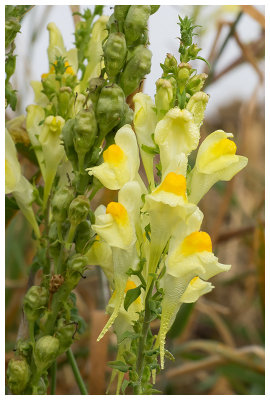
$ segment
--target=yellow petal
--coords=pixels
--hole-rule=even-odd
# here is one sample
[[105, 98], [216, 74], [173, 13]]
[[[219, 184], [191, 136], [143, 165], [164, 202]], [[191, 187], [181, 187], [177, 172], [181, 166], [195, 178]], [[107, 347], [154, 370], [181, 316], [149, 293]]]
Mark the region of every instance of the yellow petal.
[[184, 240], [181, 245], [181, 253], [185, 256], [187, 256], [196, 253], [205, 251], [212, 252], [212, 244], [211, 239], [208, 233], [200, 231], [201, 232], [194, 232], [187, 236]]

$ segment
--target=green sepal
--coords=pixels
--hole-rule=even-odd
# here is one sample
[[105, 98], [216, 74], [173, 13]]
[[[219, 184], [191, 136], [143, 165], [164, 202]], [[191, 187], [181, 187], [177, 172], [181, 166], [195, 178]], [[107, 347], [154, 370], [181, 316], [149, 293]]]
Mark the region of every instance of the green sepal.
[[130, 367], [122, 361], [118, 360], [114, 361], [107, 362], [110, 367], [118, 370], [125, 373], [130, 370], [131, 367]]

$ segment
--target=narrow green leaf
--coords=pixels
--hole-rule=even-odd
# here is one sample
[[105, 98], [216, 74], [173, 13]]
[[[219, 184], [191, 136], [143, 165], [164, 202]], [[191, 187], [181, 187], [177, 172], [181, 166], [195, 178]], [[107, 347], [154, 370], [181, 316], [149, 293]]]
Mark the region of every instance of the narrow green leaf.
[[127, 311], [130, 305], [140, 296], [141, 292], [141, 285], [137, 287], [129, 290], [127, 291], [124, 302], [124, 307], [126, 311]]

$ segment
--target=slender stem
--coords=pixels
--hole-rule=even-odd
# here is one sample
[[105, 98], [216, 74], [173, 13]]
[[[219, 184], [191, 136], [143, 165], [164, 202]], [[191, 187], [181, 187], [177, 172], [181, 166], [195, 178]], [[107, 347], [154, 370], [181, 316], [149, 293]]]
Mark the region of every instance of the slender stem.
[[71, 224], [70, 227], [66, 241], [65, 245], [66, 249], [69, 249], [70, 245], [73, 241], [74, 236], [76, 231], [77, 225], [75, 225]]
[[223, 44], [222, 44], [220, 49], [212, 64], [210, 73], [206, 83], [206, 86], [208, 86], [211, 82], [214, 76], [215, 68], [218, 61], [220, 57], [228, 43], [229, 40], [234, 33], [237, 25], [239, 21], [243, 14], [242, 10], [237, 16], [230, 29], [227, 35], [224, 40]]
[[51, 384], [50, 393], [51, 395], [55, 395], [56, 385], [56, 379], [57, 365], [57, 361], [53, 361], [55, 362], [52, 364], [50, 372], [51, 372]]
[[137, 367], [137, 371], [139, 378], [139, 390], [138, 395], [143, 394], [141, 383], [144, 366], [144, 360], [145, 356], [144, 352], [145, 344], [147, 338], [148, 330], [150, 325], [150, 321], [151, 313], [149, 301], [151, 299], [154, 282], [154, 279], [153, 279], [150, 286], [145, 299], [145, 311], [142, 332], [138, 347], [138, 354], [136, 366]]
[[66, 353], [68, 360], [70, 364], [76, 381], [79, 388], [81, 394], [84, 395], [88, 395], [88, 393], [85, 385], [80, 373], [79, 369], [72, 351], [71, 348], [69, 348]]

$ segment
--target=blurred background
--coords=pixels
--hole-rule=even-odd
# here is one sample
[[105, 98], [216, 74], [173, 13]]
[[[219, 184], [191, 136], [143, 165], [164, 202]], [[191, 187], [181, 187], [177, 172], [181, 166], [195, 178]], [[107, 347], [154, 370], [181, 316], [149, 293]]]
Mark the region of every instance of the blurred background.
[[[157, 387], [165, 394], [209, 395], [242, 394], [264, 394], [264, 250], [264, 164], [265, 116], [264, 93], [264, 6], [162, 6], [150, 19], [149, 27], [150, 47], [153, 53], [151, 73], [145, 78], [143, 91], [154, 97], [156, 80], [162, 75], [161, 64], [169, 51], [178, 58], [179, 36], [178, 16], [193, 16], [195, 23], [202, 26], [198, 31], [197, 43], [203, 49], [200, 54], [210, 62], [212, 68], [210, 74], [205, 63], [197, 61], [192, 64], [199, 72], [207, 72], [209, 76], [205, 90], [210, 96], [205, 121], [201, 129], [201, 139], [218, 128], [233, 133], [240, 154], [249, 157], [248, 166], [230, 182], [220, 182], [206, 195], [199, 205], [205, 215], [203, 229], [211, 234], [215, 254], [219, 257], [220, 262], [233, 265], [230, 271], [213, 279], [215, 290], [202, 298], [195, 304], [182, 307], [168, 336], [167, 347], [175, 356], [175, 362], [166, 360], [166, 370], [157, 377]], [[97, 267], [88, 272], [87, 278], [81, 281], [76, 291], [78, 310], [84, 321], [73, 349], [90, 394], [104, 394], [110, 378], [111, 369], [105, 363], [116, 358], [116, 339], [113, 332], [97, 344], [96, 339], [105, 322], [104, 308], [109, 294], [104, 278]], [[29, 82], [33, 80], [40, 80], [41, 74], [49, 70], [47, 55], [48, 38], [47, 23], [54, 21], [62, 32], [67, 49], [73, 47], [74, 18], [71, 13], [80, 6], [35, 6], [23, 19], [21, 33], [16, 36], [17, 67], [12, 82], [17, 92], [18, 102], [16, 113], [7, 110], [6, 119], [25, 113], [25, 107], [33, 102], [33, 94]], [[22, 299], [26, 290], [29, 268], [35, 252], [29, 228], [19, 212], [11, 220], [7, 214], [6, 245], [6, 363], [11, 358], [20, 321]], [[79, 394], [69, 365], [64, 355], [58, 359], [57, 394]], [[100, 191], [93, 204], [107, 203], [115, 198], [116, 192]], [[22, 157], [25, 176], [31, 172], [32, 165]], [[111, 7], [105, 5], [104, 14], [109, 15], [113, 12]], [[152, 328], [158, 330], [158, 321]], [[83, 11], [87, 6], [81, 6], [78, 10]], [[111, 395], [115, 391], [112, 384]]]

